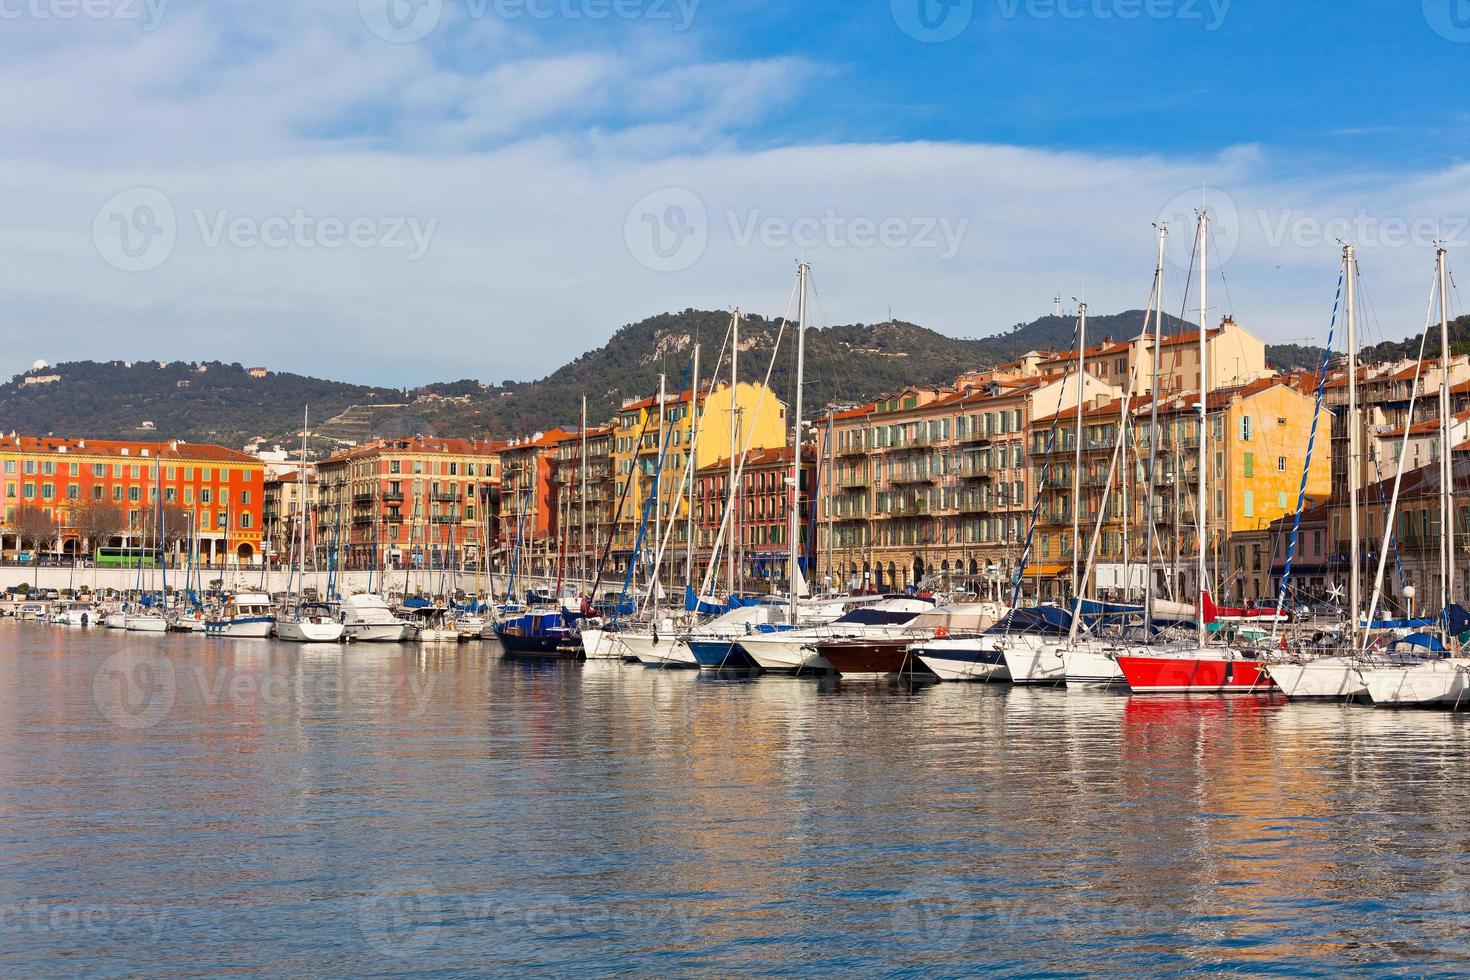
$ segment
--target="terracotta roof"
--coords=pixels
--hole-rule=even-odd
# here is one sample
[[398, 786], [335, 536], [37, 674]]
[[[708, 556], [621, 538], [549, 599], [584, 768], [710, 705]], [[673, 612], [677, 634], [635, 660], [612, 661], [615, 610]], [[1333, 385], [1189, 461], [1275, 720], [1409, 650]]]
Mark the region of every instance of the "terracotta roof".
[[[783, 463], [788, 465], [792, 462], [793, 454], [792, 448], [788, 446], [768, 449], [753, 449], [743, 455], [745, 469]], [[728, 457], [699, 468], [700, 473], [708, 472], [713, 473], [728, 472], [731, 462]], [[814, 450], [809, 446], [804, 448], [804, 462], [810, 463], [814, 461]]]
[[370, 442], [333, 455], [322, 462], [326, 465], [373, 456], [398, 453], [467, 456], [491, 456], [497, 454], [508, 445], [501, 440], [450, 438], [416, 436], [404, 439], [377, 439]]
[[131, 459], [168, 459], [262, 465], [266, 465], [260, 459], [244, 452], [213, 444], [184, 442], [175, 440], [159, 442], [120, 440], [74, 439], [9, 435], [0, 437], [0, 452], [12, 452], [40, 454], [124, 457]]

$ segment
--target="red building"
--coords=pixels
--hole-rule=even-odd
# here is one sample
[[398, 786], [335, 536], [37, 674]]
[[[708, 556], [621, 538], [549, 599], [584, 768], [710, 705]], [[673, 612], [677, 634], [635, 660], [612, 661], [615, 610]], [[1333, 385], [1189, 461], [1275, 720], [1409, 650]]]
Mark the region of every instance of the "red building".
[[[201, 560], [212, 565], [257, 563], [261, 550], [265, 465], [253, 456], [217, 445], [167, 442], [45, 438], [12, 435], [0, 437], [0, 458], [5, 498], [4, 523], [0, 527], [0, 552], [11, 558], [23, 550], [17, 514], [32, 507], [56, 522], [56, 540], [50, 548], [42, 544], [36, 549], [74, 556], [94, 554], [98, 548], [136, 546], [155, 523], [161, 491], [163, 505], [186, 520], [190, 536], [197, 535]], [[82, 512], [92, 503], [109, 503], [122, 512], [123, 530], [104, 541], [88, 541], [79, 524]]]

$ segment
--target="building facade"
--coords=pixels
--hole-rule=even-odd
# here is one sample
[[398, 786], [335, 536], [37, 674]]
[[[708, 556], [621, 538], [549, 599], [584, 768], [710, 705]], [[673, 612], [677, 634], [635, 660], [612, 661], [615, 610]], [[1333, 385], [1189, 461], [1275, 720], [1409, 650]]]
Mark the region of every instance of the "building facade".
[[376, 440], [318, 462], [313, 542], [322, 568], [335, 550], [339, 567], [350, 569], [389, 568], [447, 569], [473, 566], [494, 546], [494, 516], [486, 513], [487, 488], [499, 486], [501, 442], [474, 439], [416, 438]]
[[[186, 525], [182, 532], [197, 540], [201, 562], [216, 567], [257, 564], [262, 550], [264, 464], [247, 454], [219, 446], [178, 441], [161, 442], [44, 438], [13, 435], [0, 438], [0, 464], [5, 492], [4, 525], [0, 525], [0, 553], [11, 559], [31, 549], [73, 557], [95, 556], [99, 547], [140, 547], [153, 533], [159, 509]], [[89, 507], [115, 507], [119, 531], [107, 534], [106, 542], [89, 540], [84, 525]], [[21, 542], [25, 534], [17, 524], [32, 509], [56, 525], [53, 542]], [[165, 536], [175, 540], [176, 553], [185, 546], [166, 527]]]

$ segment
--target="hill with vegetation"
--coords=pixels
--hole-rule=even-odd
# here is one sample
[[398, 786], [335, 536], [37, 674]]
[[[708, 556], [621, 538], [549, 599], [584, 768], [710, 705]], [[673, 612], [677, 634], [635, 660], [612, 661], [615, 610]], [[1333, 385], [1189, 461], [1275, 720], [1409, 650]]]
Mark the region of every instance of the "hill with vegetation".
[[[731, 318], [727, 312], [688, 310], [657, 315], [619, 328], [601, 348], [587, 352], [543, 379], [487, 385], [475, 380], [447, 381], [408, 392], [274, 372], [259, 378], [238, 363], [70, 362], [25, 373], [0, 387], [0, 417], [5, 431], [103, 438], [175, 438], [233, 446], [295, 444], [303, 405], [310, 405], [316, 448], [382, 436], [415, 434], [516, 436], [577, 422], [584, 394], [592, 421], [608, 420], [624, 400], [654, 393], [663, 374], [671, 391], [688, 386], [693, 346], [700, 344], [703, 381], [717, 368], [728, 376], [728, 353], [721, 355]], [[1047, 316], [985, 338], [953, 338], [905, 321], [838, 326], [808, 331], [805, 404], [813, 415], [826, 406], [858, 403], [911, 384], [945, 384], [961, 373], [994, 366], [1034, 350], [1067, 350], [1075, 345], [1076, 319], [1071, 316]], [[771, 371], [772, 388], [789, 402], [795, 369], [794, 334], [781, 320], [749, 315], [741, 321], [740, 377], [763, 380], [779, 336], [782, 349]], [[1146, 314], [1136, 310], [1089, 318], [1088, 343], [1131, 338], [1141, 333]], [[1297, 345], [1267, 346], [1268, 363], [1279, 370], [1318, 367], [1322, 349]], [[1417, 337], [1397, 344], [1381, 344], [1364, 353], [1369, 360], [1417, 354]], [[1455, 340], [1470, 349], [1470, 317], [1455, 323]], [[1185, 321], [1168, 316], [1165, 329], [1171, 333], [1198, 329]], [[59, 381], [25, 384], [54, 375]]]

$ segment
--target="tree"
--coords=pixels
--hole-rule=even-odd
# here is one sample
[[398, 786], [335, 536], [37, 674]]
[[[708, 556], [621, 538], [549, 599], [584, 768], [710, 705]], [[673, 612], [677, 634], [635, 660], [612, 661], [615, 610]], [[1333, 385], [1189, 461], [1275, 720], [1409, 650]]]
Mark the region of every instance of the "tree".
[[74, 512], [74, 525], [92, 551], [102, 546], [111, 538], [122, 533], [126, 526], [126, 515], [118, 504], [104, 500], [91, 500], [82, 505]]
[[33, 505], [24, 505], [17, 510], [14, 522], [14, 526], [22, 547], [39, 550], [42, 545], [54, 541], [58, 530], [58, 525], [55, 519], [40, 508]]
[[151, 548], [175, 546], [191, 537], [193, 530], [193, 514], [177, 503], [164, 504], [162, 514], [163, 532], [161, 541], [158, 531], [159, 516], [156, 512], [145, 515], [142, 536], [146, 546]]

